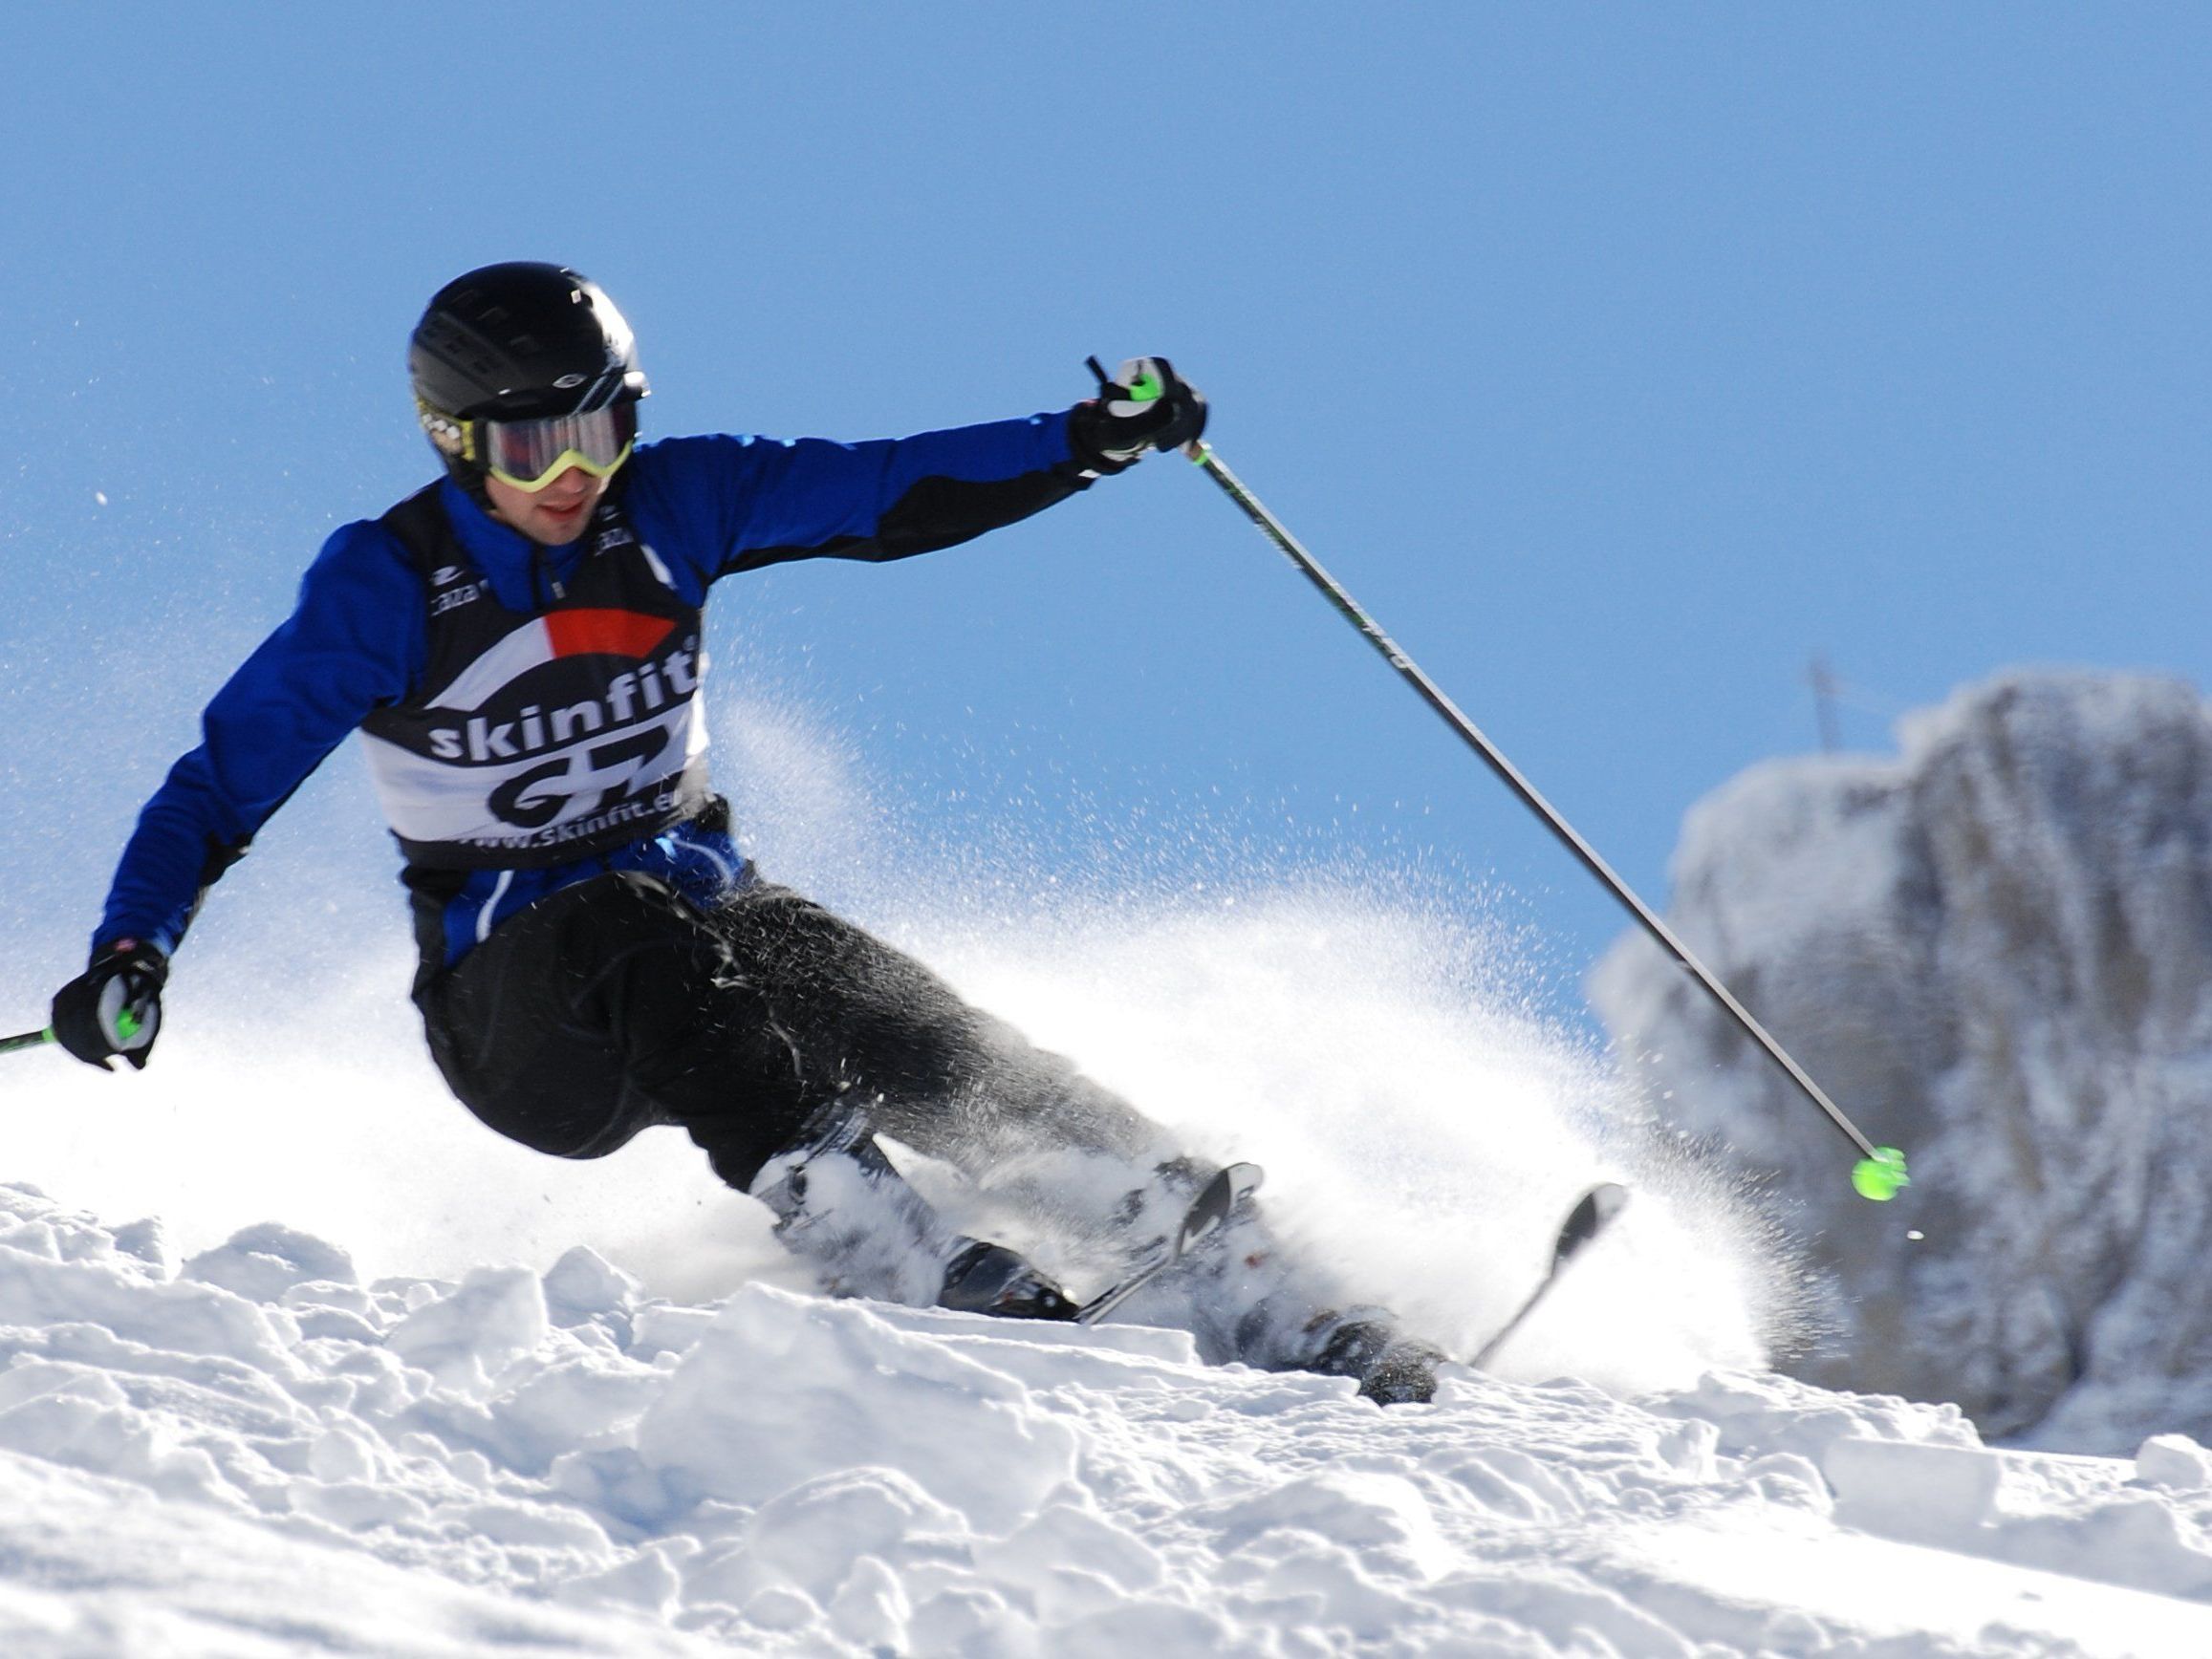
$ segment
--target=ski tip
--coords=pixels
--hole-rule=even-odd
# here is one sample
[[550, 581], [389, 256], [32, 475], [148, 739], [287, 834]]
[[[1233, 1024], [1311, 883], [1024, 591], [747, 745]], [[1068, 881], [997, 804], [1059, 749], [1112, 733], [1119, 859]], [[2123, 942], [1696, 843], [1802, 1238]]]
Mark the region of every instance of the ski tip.
[[1191, 1249], [1224, 1225], [1239, 1204], [1259, 1189], [1265, 1174], [1256, 1164], [1235, 1163], [1217, 1171], [1192, 1202], [1173, 1239], [1155, 1260], [1134, 1272], [1076, 1309], [1073, 1318], [1083, 1325], [1097, 1324], [1131, 1296], [1163, 1273]]
[[1555, 1253], [1557, 1260], [1563, 1260], [1593, 1241], [1624, 1209], [1630, 1196], [1629, 1189], [1619, 1183], [1603, 1182], [1587, 1191], [1572, 1211], [1560, 1233]]
[[1188, 1210], [1175, 1240], [1173, 1255], [1180, 1256], [1222, 1226], [1239, 1205], [1259, 1189], [1265, 1174], [1255, 1163], [1231, 1163], [1216, 1173]]

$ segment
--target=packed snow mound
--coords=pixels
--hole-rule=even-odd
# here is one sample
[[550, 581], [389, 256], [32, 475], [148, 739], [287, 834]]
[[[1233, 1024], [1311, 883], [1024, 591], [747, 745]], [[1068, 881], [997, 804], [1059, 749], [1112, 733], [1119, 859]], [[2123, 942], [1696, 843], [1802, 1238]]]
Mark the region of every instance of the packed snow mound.
[[1755, 767], [1692, 810], [1675, 861], [1672, 920], [1682, 936], [1876, 1142], [1908, 1149], [1914, 1184], [1881, 1209], [1856, 1199], [1846, 1179], [1852, 1150], [1644, 939], [1623, 939], [1594, 975], [1593, 998], [1623, 1045], [1644, 1059], [1667, 1120], [1718, 1137], [1782, 1195], [1835, 1287], [1832, 1338], [1795, 1368], [1811, 1381], [1960, 1403], [1989, 1434], [2114, 1452], [2159, 1427], [2212, 1433], [2212, 1306], [2202, 1270], [2212, 1238], [2212, 718], [2192, 687], [2163, 679], [2044, 673], [2002, 677], [1901, 722], [1899, 759], [1807, 758]]
[[13, 1656], [609, 1654], [1185, 1656], [1458, 1653], [1505, 1656], [2093, 1655], [2212, 1652], [2212, 1454], [2177, 1435], [2149, 1441], [2134, 1462], [1988, 1451], [1957, 1410], [1828, 1393], [1768, 1374], [1726, 1373], [1631, 1405], [1572, 1380], [1530, 1387], [1458, 1372], [1433, 1406], [1375, 1409], [1341, 1380], [1198, 1367], [1185, 1334], [1133, 1325], [1084, 1329], [828, 1301], [755, 1283], [710, 1306], [662, 1302], [586, 1249], [543, 1273], [486, 1265], [458, 1280], [356, 1281], [347, 1251], [290, 1229], [259, 1226], [177, 1268], [152, 1224], [111, 1228], [20, 1187], [0, 1187], [0, 1650]]

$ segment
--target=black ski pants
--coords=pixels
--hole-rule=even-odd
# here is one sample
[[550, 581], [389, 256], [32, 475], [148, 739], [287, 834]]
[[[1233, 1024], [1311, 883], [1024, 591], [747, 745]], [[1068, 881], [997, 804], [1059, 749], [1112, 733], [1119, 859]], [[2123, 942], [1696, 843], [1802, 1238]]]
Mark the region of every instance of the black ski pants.
[[979, 1176], [1007, 1153], [1073, 1149], [1133, 1157], [1159, 1144], [1159, 1131], [1125, 1103], [999, 1021], [971, 1007], [920, 962], [789, 889], [758, 884], [703, 910], [650, 875], [621, 872], [566, 887], [506, 921], [451, 970], [428, 976], [418, 991], [432, 1054], [454, 1093], [490, 1129], [539, 1151], [572, 1159], [607, 1155], [654, 1124], [684, 1127], [723, 1180], [743, 1191], [767, 1161], [838, 1101], [861, 1109], [870, 1126]]

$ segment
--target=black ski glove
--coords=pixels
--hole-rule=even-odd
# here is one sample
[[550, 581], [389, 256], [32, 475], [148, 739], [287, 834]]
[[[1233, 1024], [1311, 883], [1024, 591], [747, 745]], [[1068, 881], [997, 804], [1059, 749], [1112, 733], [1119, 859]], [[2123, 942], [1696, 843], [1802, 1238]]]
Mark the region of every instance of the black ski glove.
[[1099, 381], [1100, 397], [1078, 405], [1071, 413], [1070, 437], [1079, 455], [1104, 472], [1119, 472], [1151, 449], [1175, 449], [1200, 438], [1206, 423], [1207, 406], [1201, 393], [1179, 377], [1165, 357], [1140, 357], [1123, 362], [1117, 380], [1109, 380], [1095, 357], [1089, 363]]
[[125, 937], [96, 949], [85, 973], [62, 987], [53, 1001], [51, 1023], [56, 1041], [75, 1057], [112, 1071], [111, 1059], [119, 1056], [136, 1068], [143, 1069], [161, 1024], [160, 994], [166, 978], [167, 959], [156, 946]]

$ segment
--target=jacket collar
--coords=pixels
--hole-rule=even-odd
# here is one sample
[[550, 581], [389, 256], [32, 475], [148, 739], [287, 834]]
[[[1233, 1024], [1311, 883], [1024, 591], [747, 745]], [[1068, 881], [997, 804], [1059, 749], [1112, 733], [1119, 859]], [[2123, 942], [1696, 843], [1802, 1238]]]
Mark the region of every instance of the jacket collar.
[[440, 485], [440, 500], [459, 542], [470, 560], [489, 581], [496, 600], [507, 609], [526, 614], [541, 610], [541, 584], [566, 583], [580, 563], [586, 540], [597, 528], [596, 512], [577, 539], [558, 548], [542, 548], [516, 530], [491, 518], [466, 491], [448, 476]]

